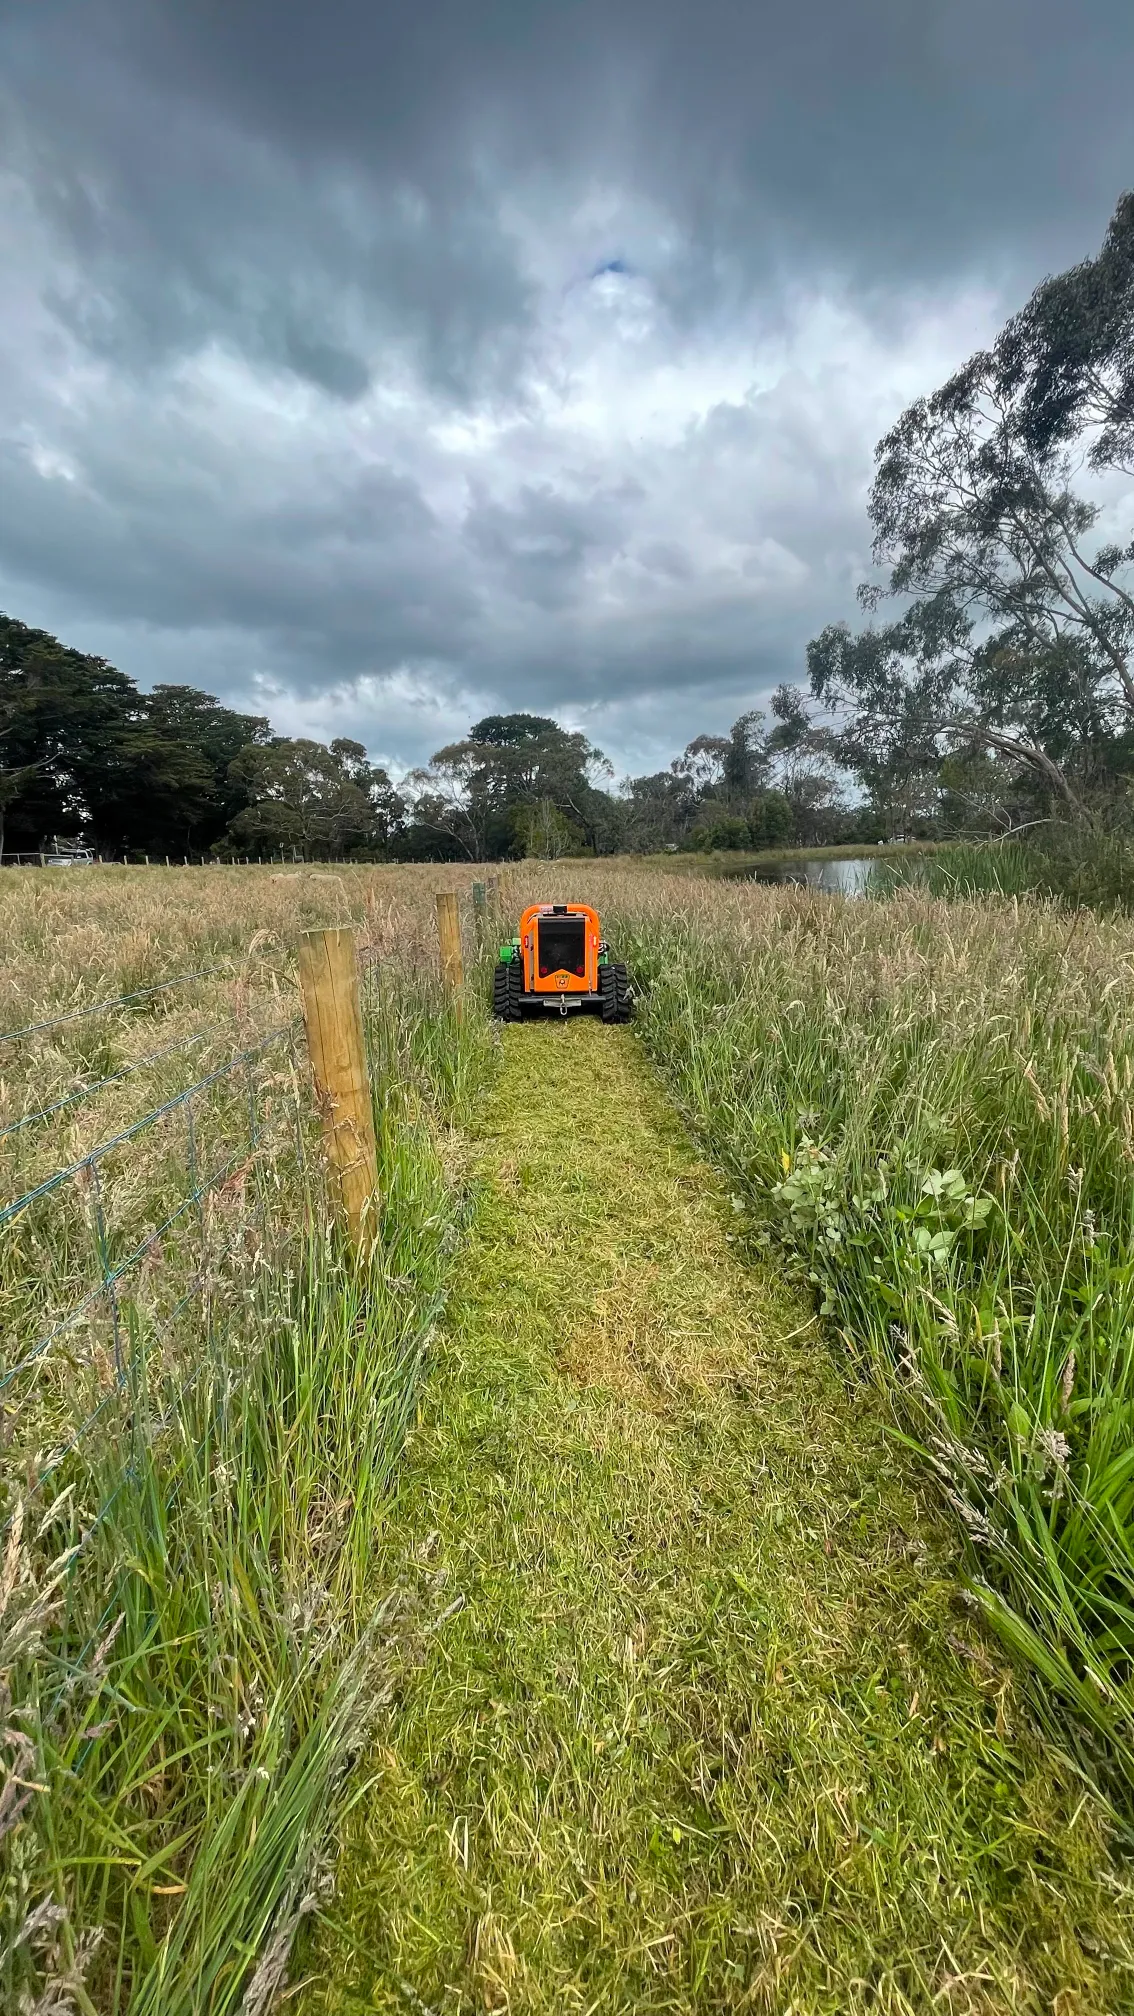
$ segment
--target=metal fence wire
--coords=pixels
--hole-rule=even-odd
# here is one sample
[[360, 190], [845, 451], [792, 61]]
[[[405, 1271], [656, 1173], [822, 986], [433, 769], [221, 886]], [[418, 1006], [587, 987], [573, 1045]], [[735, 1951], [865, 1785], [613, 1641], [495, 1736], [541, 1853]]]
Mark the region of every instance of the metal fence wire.
[[222, 974], [233, 974], [233, 968], [227, 965], [214, 965], [95, 1003], [73, 1009], [14, 1030], [0, 1033], [0, 1043], [15, 1043], [58, 1027], [124, 1007], [202, 979]]
[[[218, 1312], [238, 1295], [242, 1276], [276, 1232], [268, 1216], [283, 1162], [296, 1160], [306, 1173], [305, 1129], [311, 1101], [303, 1096], [297, 1018], [271, 1029], [83, 1153], [61, 1164], [0, 1206], [0, 1449], [5, 1450], [0, 1491], [0, 1535], [51, 1487], [74, 1484], [80, 1495], [94, 1468], [80, 1459], [89, 1438], [137, 1433], [140, 1418], [152, 1416], [149, 1434], [159, 1433], [202, 1368], [201, 1350]], [[213, 1026], [189, 1033], [0, 1127], [0, 1141], [60, 1115], [145, 1067], [218, 1038]], [[213, 966], [0, 1035], [9, 1043], [233, 969]], [[106, 1515], [97, 1495], [79, 1511], [79, 1552]], [[146, 1364], [156, 1356], [166, 1411], [155, 1411], [142, 1394]], [[132, 1182], [136, 1156], [149, 1137], [144, 1181]]]
[[117, 1071], [76, 1089], [0, 1127], [0, 1141], [53, 1117], [63, 1111], [86, 1100], [143, 1069], [148, 1068], [176, 1053], [199, 1045], [215, 1032], [207, 1030], [193, 1032], [128, 1063]]

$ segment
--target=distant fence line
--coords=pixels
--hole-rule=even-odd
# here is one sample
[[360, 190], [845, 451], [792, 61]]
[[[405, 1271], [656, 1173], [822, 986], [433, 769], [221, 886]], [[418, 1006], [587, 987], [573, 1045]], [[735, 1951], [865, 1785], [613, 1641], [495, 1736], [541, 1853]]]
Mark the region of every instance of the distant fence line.
[[386, 865], [381, 862], [359, 860], [343, 855], [325, 855], [309, 856], [302, 850], [296, 848], [254, 856], [247, 855], [200, 853], [154, 856], [141, 852], [122, 857], [101, 855], [87, 850], [80, 850], [70, 853], [47, 849], [28, 851], [6, 851], [0, 855], [0, 867], [75, 868], [117, 866], [139, 867], [218, 866], [259, 866], [348, 865], [365, 866]]

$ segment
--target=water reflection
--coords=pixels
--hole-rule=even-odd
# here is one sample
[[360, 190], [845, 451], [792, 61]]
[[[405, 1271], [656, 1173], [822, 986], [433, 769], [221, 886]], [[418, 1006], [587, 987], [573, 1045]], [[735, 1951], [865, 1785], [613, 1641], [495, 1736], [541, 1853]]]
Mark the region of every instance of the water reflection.
[[725, 879], [773, 883], [792, 883], [846, 896], [862, 896], [866, 891], [872, 878], [883, 864], [875, 858], [865, 856], [833, 859], [799, 857], [726, 872]]

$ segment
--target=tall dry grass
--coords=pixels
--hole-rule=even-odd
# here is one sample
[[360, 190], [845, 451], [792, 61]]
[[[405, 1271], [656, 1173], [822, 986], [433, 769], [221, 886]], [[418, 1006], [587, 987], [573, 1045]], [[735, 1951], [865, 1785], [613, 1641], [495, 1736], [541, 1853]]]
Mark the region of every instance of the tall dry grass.
[[[0, 1226], [4, 1454], [0, 1474], [0, 1725], [8, 1777], [0, 1798], [4, 2006], [167, 2012], [268, 2007], [296, 1923], [318, 1888], [318, 1852], [362, 1734], [397, 1596], [369, 1585], [374, 1536], [430, 1334], [440, 1310], [463, 1203], [452, 1127], [488, 1064], [484, 1023], [458, 1023], [437, 982], [430, 874], [204, 870], [7, 873], [0, 881], [0, 1029], [12, 1030], [122, 995], [139, 997], [0, 1045], [0, 1196], [9, 1201], [172, 1101], [171, 1111]], [[381, 1238], [372, 1266], [352, 1267], [328, 1221], [301, 1043], [296, 1043], [295, 941], [301, 928], [349, 922], [360, 928], [381, 1168]], [[144, 993], [168, 977], [221, 967], [174, 989]], [[244, 1050], [253, 1056], [235, 1075], [222, 1067]]]
[[981, 892], [1007, 896], [1036, 896], [1073, 906], [1088, 905], [1101, 910], [1134, 910], [1134, 845], [1128, 832], [1066, 825], [1053, 821], [1038, 824], [1019, 838], [945, 844], [932, 851], [891, 860], [887, 849], [886, 877], [896, 883], [909, 883], [939, 895], [964, 898]]
[[809, 1280], [829, 1329], [890, 1393], [896, 1421], [931, 1465], [966, 1540], [974, 1599], [1037, 1677], [1037, 1699], [1084, 1767], [1115, 1782], [1129, 1812], [1134, 1790], [1134, 924], [1034, 901], [938, 900], [916, 890], [856, 903], [790, 888], [628, 882], [595, 874], [586, 880], [642, 985], [640, 1030], [694, 1124], [734, 1176], [741, 1225], [778, 1247]]

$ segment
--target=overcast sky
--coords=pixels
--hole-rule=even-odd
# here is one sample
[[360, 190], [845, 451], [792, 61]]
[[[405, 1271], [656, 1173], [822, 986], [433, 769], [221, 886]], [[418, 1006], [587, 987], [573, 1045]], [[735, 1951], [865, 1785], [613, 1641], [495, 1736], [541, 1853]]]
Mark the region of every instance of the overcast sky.
[[111, 658], [141, 684], [184, 679], [270, 716], [280, 733], [353, 734], [399, 772], [498, 706], [550, 713], [587, 731], [623, 769], [657, 768], [699, 730], [721, 730], [783, 679], [803, 681], [806, 638], [852, 607], [870, 547], [864, 505], [874, 442], [908, 399], [937, 385], [1045, 275], [1097, 249], [1118, 193], [1134, 181], [1134, 6], [1125, 0], [644, 0], [0, 0], [0, 608]]

